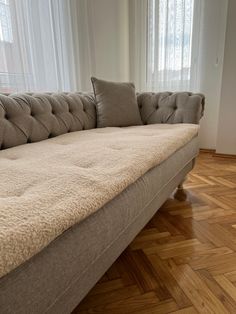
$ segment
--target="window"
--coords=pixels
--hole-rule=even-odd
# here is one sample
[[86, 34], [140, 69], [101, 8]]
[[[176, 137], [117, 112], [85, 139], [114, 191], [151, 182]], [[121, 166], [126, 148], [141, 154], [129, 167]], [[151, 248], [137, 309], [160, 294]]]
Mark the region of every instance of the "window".
[[12, 42], [13, 40], [12, 31], [11, 18], [10, 13], [9, 0], [0, 0], [0, 41], [8, 42]]
[[147, 74], [148, 84], [151, 89], [162, 90], [184, 90], [189, 89], [191, 76], [192, 48], [192, 33], [194, 4], [194, 0], [149, 0], [148, 13], [148, 40], [147, 63]]

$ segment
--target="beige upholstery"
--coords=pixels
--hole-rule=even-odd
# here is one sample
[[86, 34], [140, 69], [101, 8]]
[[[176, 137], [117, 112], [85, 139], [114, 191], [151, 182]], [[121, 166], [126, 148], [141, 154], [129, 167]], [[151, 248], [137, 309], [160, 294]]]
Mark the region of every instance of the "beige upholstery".
[[[0, 94], [0, 148], [3, 149], [27, 143], [40, 141], [52, 137], [69, 132], [77, 131], [96, 127], [96, 115], [95, 100], [92, 94], [72, 93], [57, 93], [53, 94], [18, 94], [6, 95]], [[137, 96], [141, 117], [144, 124], [159, 123], [198, 123], [202, 115], [204, 107], [204, 96], [199, 94], [183, 93], [142, 93]]]

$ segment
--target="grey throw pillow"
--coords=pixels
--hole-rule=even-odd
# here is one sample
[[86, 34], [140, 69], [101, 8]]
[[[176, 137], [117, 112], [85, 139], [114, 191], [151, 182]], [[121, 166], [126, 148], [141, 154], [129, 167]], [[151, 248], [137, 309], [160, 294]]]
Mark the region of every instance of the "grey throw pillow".
[[93, 77], [91, 79], [93, 86], [95, 96], [96, 100], [97, 114], [97, 127], [122, 127], [135, 125], [139, 125], [143, 124], [141, 118], [136, 97], [134, 83], [124, 83], [110, 82], [102, 80], [97, 79]]

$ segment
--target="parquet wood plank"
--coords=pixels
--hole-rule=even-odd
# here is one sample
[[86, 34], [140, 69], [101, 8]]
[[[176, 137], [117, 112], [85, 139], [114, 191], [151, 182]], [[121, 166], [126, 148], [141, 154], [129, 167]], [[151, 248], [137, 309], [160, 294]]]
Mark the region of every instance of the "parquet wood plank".
[[[182, 245], [182, 246], [164, 249], [160, 248], [161, 249], [156, 248], [159, 246], [153, 247], [151, 247], [143, 250], [146, 255], [154, 254], [155, 253], [161, 257], [163, 259], [174, 258], [172, 257], [182, 256], [184, 251], [186, 255], [190, 255], [197, 254], [197, 252], [200, 252], [205, 251], [212, 248], [212, 245], [210, 244], [204, 244], [198, 243], [194, 245], [188, 242], [186, 245]], [[190, 240], [186, 240], [186, 242], [188, 241]]]
[[232, 252], [234, 251], [227, 247], [221, 247], [217, 248], [212, 248], [203, 250], [199, 250], [191, 254], [189, 254], [186, 252], [182, 252], [182, 255], [173, 258], [176, 264], [190, 264], [190, 262], [195, 260], [196, 261], [202, 258], [202, 257], [216, 259], [220, 256], [227, 254], [234, 253]]
[[124, 286], [123, 282], [121, 278], [113, 280], [102, 282], [97, 283], [95, 287], [91, 290], [90, 295], [102, 294], [105, 293], [119, 289], [124, 287]]
[[157, 293], [159, 299], [162, 300], [168, 299], [171, 297], [163, 282], [157, 278], [156, 277], [155, 271], [152, 266], [150, 262], [146, 256], [143, 251], [139, 250], [138, 251], [126, 252], [124, 252], [123, 256], [125, 256], [126, 262], [130, 267], [130, 271], [134, 277], [137, 285], [142, 293], [144, 293], [155, 290]]
[[217, 217], [210, 218], [206, 221], [210, 224], [223, 223], [236, 223], [236, 212], [234, 213], [233, 214], [219, 217]]
[[120, 277], [119, 272], [116, 266], [116, 264], [113, 264], [109, 269], [106, 274], [107, 274], [109, 280], [119, 279], [118, 278]]
[[225, 244], [224, 239], [223, 239], [220, 237], [218, 235], [215, 231], [214, 227], [211, 226], [208, 222], [209, 221], [202, 221], [200, 222], [193, 220], [195, 233], [197, 237], [198, 238], [202, 237], [202, 241], [204, 241], [205, 238], [205, 242], [209, 241], [209, 242], [214, 244], [216, 247], [220, 247], [225, 246]]
[[236, 282], [236, 271], [234, 271], [232, 272], [226, 273], [224, 274], [226, 278], [232, 282]]
[[225, 291], [235, 302], [236, 300], [236, 287], [223, 275], [217, 275], [219, 276], [215, 276], [214, 278], [217, 282]]
[[[175, 235], [177, 236], [173, 236], [163, 239], [159, 239], [155, 242], [158, 244], [167, 244], [176, 243], [178, 241], [185, 241], [186, 239], [187, 238], [183, 235]], [[143, 250], [143, 247], [142, 248]]]
[[204, 281], [214, 294], [222, 303], [228, 311], [230, 313], [236, 313], [236, 304], [234, 300], [228, 295], [216, 281], [214, 278], [208, 271], [203, 269], [203, 270], [198, 271], [198, 273], [201, 277], [203, 281]]
[[234, 234], [228, 230], [231, 228], [227, 228], [227, 225], [223, 226], [221, 224], [217, 223], [218, 224], [211, 225], [211, 228], [215, 228], [214, 229], [215, 234], [219, 234], [217, 235], [223, 239], [224, 239], [224, 244], [225, 242], [226, 246], [234, 250], [236, 250], [236, 238]]
[[213, 196], [206, 193], [201, 193], [201, 197], [206, 200], [207, 203], [212, 204], [221, 208], [226, 209], [231, 209], [231, 206], [228, 205], [223, 202], [218, 198], [220, 197]]
[[223, 218], [233, 214], [235, 213], [235, 210], [227, 210], [220, 208], [214, 208], [212, 209], [199, 211], [186, 213], [182, 213], [181, 215], [183, 218], [187, 218], [191, 217], [197, 221], [206, 220], [208, 220], [214, 218], [219, 218], [218, 221], [221, 221], [222, 216]]
[[[136, 296], [141, 296], [139, 288], [135, 285], [127, 287], [122, 287], [122, 288], [110, 291], [109, 292], [107, 291], [103, 293], [99, 294], [97, 298], [93, 294], [89, 294], [86, 299], [83, 300], [80, 304], [80, 310], [87, 310], [91, 307], [92, 308], [96, 308], [105, 304], [113, 303], [119, 301], [125, 302], [126, 299]], [[158, 298], [156, 296], [156, 302], [158, 302]]]
[[198, 314], [197, 310], [193, 307], [189, 307], [187, 308], [182, 309], [169, 313], [172, 314]]
[[181, 288], [192, 302], [196, 309], [201, 313], [229, 313], [223, 305], [197, 274], [197, 273], [193, 271], [189, 265], [182, 265], [178, 266], [171, 260], [165, 263], [171, 273], [178, 283]]
[[195, 168], [189, 175], [185, 183], [188, 197], [186, 201], [181, 202], [170, 197], [152, 219], [122, 254], [81, 303], [73, 312], [77, 314], [99, 313], [108, 314], [124, 314], [128, 313], [141, 314], [163, 314], [167, 313], [180, 314], [213, 313], [217, 314], [236, 313], [236, 160], [214, 157], [208, 153], [203, 153], [198, 157]]
[[226, 271], [230, 272], [236, 270], [236, 254], [235, 252], [233, 253], [219, 256], [216, 258], [213, 256], [207, 257], [209, 256], [203, 256], [196, 260], [192, 261], [189, 262], [189, 264], [194, 270], [205, 269], [209, 270], [210, 271], [215, 275], [221, 274], [226, 272]]
[[157, 255], [151, 255], [150, 254], [149, 259], [156, 271], [161, 281], [163, 282], [170, 293], [172, 297], [179, 306], [181, 308], [187, 307], [187, 306], [191, 305], [191, 303], [184, 292], [179, 286], [177, 282], [173, 276], [171, 274], [169, 270]]
[[[177, 305], [176, 304], [173, 300], [166, 300], [168, 301], [163, 301], [161, 302], [157, 305], [153, 307], [149, 308], [150, 307], [145, 307], [134, 312], [133, 313], [136, 314], [167, 314], [178, 309]], [[128, 312], [122, 312], [125, 313], [131, 313], [133, 312], [126, 311]]]
[[168, 313], [177, 309], [178, 308], [176, 304], [173, 300], [167, 300], [163, 302], [159, 302], [159, 301], [154, 292], [150, 292], [139, 296], [135, 296], [124, 299], [126, 300], [121, 300], [114, 302], [110, 302], [105, 304], [101, 304], [95, 308], [90, 309], [89, 311], [81, 309], [74, 310], [74, 314], [84, 314], [88, 313], [105, 314], [121, 314], [119, 313], [125, 314], [134, 313], [138, 314], [151, 313], [163, 314]]
[[209, 176], [209, 177], [211, 180], [212, 181], [220, 184], [229, 188], [236, 188], [236, 184], [234, 182], [230, 181], [225, 178], [213, 176]]
[[[206, 179], [208, 178], [204, 175], [201, 175], [201, 176], [195, 173], [193, 173], [192, 176], [193, 178], [197, 178], [200, 182], [204, 182], [205, 183], [209, 186], [209, 185], [212, 186], [210, 185], [215, 185], [215, 182], [209, 179]], [[210, 178], [210, 176], [207, 177]]]
[[210, 207], [208, 206], [194, 206], [194, 210], [193, 212], [193, 208], [189, 206], [189, 203], [184, 209], [184, 207], [176, 209], [174, 206], [172, 209], [168, 210], [169, 214], [173, 216], [177, 215], [181, 215], [182, 217], [187, 218], [193, 217], [193, 214], [196, 213], [200, 212], [204, 212], [210, 209]]

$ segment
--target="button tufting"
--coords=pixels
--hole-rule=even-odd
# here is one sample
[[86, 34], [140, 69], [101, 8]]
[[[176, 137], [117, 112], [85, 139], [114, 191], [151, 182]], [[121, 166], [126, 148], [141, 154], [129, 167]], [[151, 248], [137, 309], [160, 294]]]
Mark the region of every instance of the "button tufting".
[[[47, 139], [67, 132], [67, 112], [70, 112], [69, 116], [75, 117], [75, 122], [73, 119], [73, 127], [71, 124], [71, 133], [75, 129], [82, 129], [93, 128], [96, 124], [96, 120], [95, 101], [91, 96], [74, 93], [70, 94], [44, 94], [32, 93], [31, 95], [23, 94], [19, 97], [11, 96], [6, 97], [12, 97], [16, 105], [14, 109], [11, 106], [11, 102], [5, 97], [1, 98], [1, 102], [3, 102], [3, 107], [0, 113], [3, 121], [6, 125], [0, 134], [0, 138], [4, 143], [0, 149], [13, 146], [38, 141], [34, 136], [36, 130], [40, 135], [40, 139]], [[22, 131], [20, 130], [21, 124], [24, 124], [24, 132], [26, 136], [22, 136]], [[44, 108], [41, 108], [41, 102], [45, 104]], [[71, 102], [71, 94], [74, 99], [72, 104]], [[12, 126], [12, 121], [16, 127]], [[16, 137], [13, 142], [13, 137]], [[56, 96], [56, 102], [54, 96]], [[88, 112], [89, 118], [87, 115]]]

